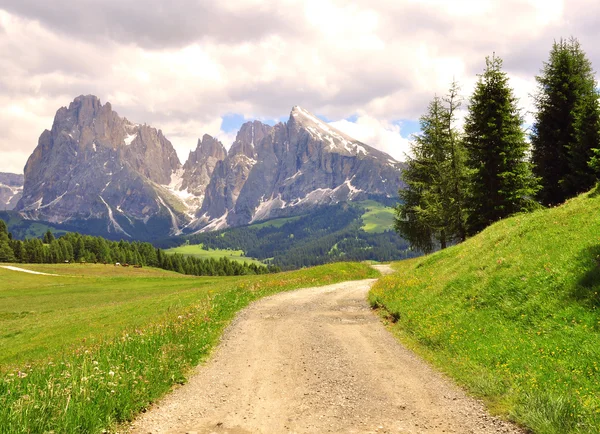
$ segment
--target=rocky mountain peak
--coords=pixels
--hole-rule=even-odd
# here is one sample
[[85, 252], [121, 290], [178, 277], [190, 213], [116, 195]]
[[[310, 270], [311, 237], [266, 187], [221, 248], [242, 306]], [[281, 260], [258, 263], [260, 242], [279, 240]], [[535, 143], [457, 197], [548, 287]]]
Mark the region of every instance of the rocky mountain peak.
[[126, 234], [123, 219], [132, 226], [134, 219], [147, 221], [150, 216], [163, 212], [154, 187], [158, 184], [168, 184], [172, 173], [182, 167], [173, 147], [161, 131], [146, 125], [133, 124], [113, 111], [109, 102], [103, 105], [98, 97], [91, 95], [74, 98], [68, 107], [62, 107], [57, 111], [51, 130], [46, 130], [40, 137], [38, 145], [28, 160], [25, 169], [24, 193], [16, 208], [30, 218], [61, 222], [74, 219], [104, 219], [108, 221], [108, 231]]
[[[293, 107], [288, 121], [271, 127], [259, 121], [246, 122], [241, 127], [229, 151], [214, 137], [204, 134], [182, 167], [173, 147], [161, 131], [146, 125], [135, 124], [117, 114], [109, 104], [92, 95], [82, 95], [58, 110], [51, 129], [44, 131], [26, 165], [23, 195], [16, 207], [26, 218], [78, 224], [82, 227], [102, 228], [115, 236], [157, 236], [157, 229], [163, 235], [240, 225], [268, 218], [301, 213], [313, 207], [351, 200], [360, 200], [370, 197], [393, 197], [401, 185], [399, 164], [388, 155], [349, 137], [299, 106]], [[13, 204], [15, 191], [9, 192]]]
[[379, 152], [352, 138], [323, 121], [308, 111], [298, 106], [294, 106], [291, 112], [287, 125], [291, 135], [299, 134], [303, 131], [307, 132], [315, 141], [322, 142], [325, 146], [327, 152], [339, 153], [343, 155], [361, 155], [365, 156], [373, 151]]
[[244, 123], [237, 134], [235, 140], [230, 149], [228, 154], [229, 156], [240, 155], [244, 155], [251, 159], [256, 159], [256, 147], [264, 138], [271, 131], [272, 127], [259, 121], [253, 121]]
[[209, 183], [212, 174], [217, 164], [226, 158], [227, 152], [225, 148], [221, 142], [212, 136], [205, 134], [198, 142], [196, 149], [190, 152], [188, 158], [183, 167], [183, 172], [181, 175], [181, 184], [174, 187], [178, 191], [194, 197], [182, 197], [186, 203], [192, 208], [199, 208], [204, 198], [206, 188]]
[[201, 164], [211, 157], [217, 160], [221, 160], [225, 158], [227, 154], [227, 151], [221, 142], [215, 138], [205, 133], [201, 139], [198, 139], [197, 147], [194, 151], [190, 151], [188, 158], [184, 165], [184, 169], [189, 169], [198, 164]]

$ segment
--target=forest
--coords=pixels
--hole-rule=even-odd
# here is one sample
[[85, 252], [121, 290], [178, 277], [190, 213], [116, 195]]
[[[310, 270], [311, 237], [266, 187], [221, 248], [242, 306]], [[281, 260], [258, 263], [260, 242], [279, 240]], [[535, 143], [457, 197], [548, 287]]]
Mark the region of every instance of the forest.
[[261, 274], [280, 271], [278, 267], [272, 265], [266, 266], [249, 263], [241, 263], [224, 258], [216, 259], [204, 259], [189, 257], [179, 254], [168, 254], [146, 242], [109, 241], [101, 237], [82, 235], [78, 233], [67, 233], [57, 238], [48, 230], [42, 239], [34, 238], [23, 240], [15, 240], [8, 231], [6, 223], [0, 219], [0, 262], [23, 263], [62, 263], [69, 262], [114, 264], [138, 266], [151, 266], [184, 274], [200, 276], [242, 275]]
[[600, 95], [592, 66], [576, 38], [558, 40], [553, 44], [548, 61], [543, 63], [540, 74], [536, 77], [537, 85], [534, 101], [533, 123], [526, 131], [523, 112], [510, 84], [510, 78], [503, 68], [502, 59], [494, 54], [486, 59], [484, 68], [469, 99], [464, 125], [458, 120], [462, 104], [459, 84], [454, 81], [445, 97], [435, 96], [420, 119], [420, 133], [414, 137], [403, 175], [406, 188], [399, 191], [400, 204], [396, 208], [395, 230], [413, 247], [426, 253], [463, 241], [494, 223], [512, 215], [548, 206], [555, 206], [592, 188], [600, 178]]
[[174, 247], [186, 242], [193, 244], [202, 244], [204, 248], [217, 249], [242, 249], [246, 256], [257, 258], [285, 270], [305, 267], [340, 261], [360, 261], [367, 260], [386, 261], [403, 259], [420, 255], [420, 251], [411, 249], [407, 242], [391, 229], [380, 233], [368, 233], [361, 229], [362, 224], [361, 217], [365, 211], [364, 207], [355, 204], [341, 203], [331, 206], [325, 206], [305, 215], [288, 219], [283, 225], [267, 222], [260, 224], [198, 234], [189, 237], [166, 240], [161, 243], [161, 247]]

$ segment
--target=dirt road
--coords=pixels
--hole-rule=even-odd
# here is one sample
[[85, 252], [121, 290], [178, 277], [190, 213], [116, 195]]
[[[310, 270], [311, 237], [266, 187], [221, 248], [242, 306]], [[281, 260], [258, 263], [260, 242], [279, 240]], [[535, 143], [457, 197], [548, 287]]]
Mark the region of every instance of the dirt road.
[[133, 433], [326, 433], [521, 433], [518, 429], [487, 414], [479, 403], [469, 398], [410, 352], [399, 345], [370, 310], [365, 300], [368, 291], [374, 280], [364, 280], [284, 293], [261, 300], [242, 312], [228, 329], [214, 357], [205, 365], [199, 367], [189, 383], [176, 390], [135, 422], [132, 427]]

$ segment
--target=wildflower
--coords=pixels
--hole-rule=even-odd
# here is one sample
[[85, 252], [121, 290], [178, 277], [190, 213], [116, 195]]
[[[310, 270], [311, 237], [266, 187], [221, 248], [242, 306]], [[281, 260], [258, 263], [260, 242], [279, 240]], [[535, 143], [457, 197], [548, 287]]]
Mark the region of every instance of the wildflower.
[[114, 376], [116, 374], [112, 371], [112, 370], [108, 372], [110, 373], [107, 373], [111, 376]]
[[18, 371], [17, 375], [19, 378], [23, 378], [27, 377], [28, 374], [24, 372]]

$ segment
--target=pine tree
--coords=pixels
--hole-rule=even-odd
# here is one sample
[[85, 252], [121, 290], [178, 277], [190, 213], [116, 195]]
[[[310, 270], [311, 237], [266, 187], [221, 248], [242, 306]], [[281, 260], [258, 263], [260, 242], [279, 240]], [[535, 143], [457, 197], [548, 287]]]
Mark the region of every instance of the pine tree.
[[429, 105], [428, 112], [420, 118], [421, 134], [415, 137], [411, 148], [413, 156], [407, 156], [407, 166], [403, 172], [403, 177], [406, 187], [399, 191], [401, 203], [396, 210], [395, 228], [414, 248], [430, 253], [438, 244], [443, 249], [451, 242], [466, 238], [464, 195], [465, 172], [464, 163], [464, 153], [460, 139], [454, 127], [455, 113], [460, 106], [457, 83], [452, 83], [448, 96], [443, 99], [436, 96]]
[[43, 243], [45, 244], [49, 244], [56, 239], [50, 230], [47, 230], [43, 237]]
[[545, 62], [540, 75], [536, 77], [538, 89], [534, 99], [537, 110], [531, 136], [534, 173], [541, 178], [541, 189], [538, 194], [539, 200], [546, 205], [556, 205], [571, 197], [592, 187], [596, 179], [596, 170], [588, 164], [593, 156], [593, 149], [600, 147], [600, 113], [594, 71], [576, 38], [554, 42], [548, 62]]
[[6, 225], [4, 221], [0, 219], [0, 262], [14, 262], [15, 258], [13, 250], [10, 244], [10, 240], [8, 230]]
[[536, 181], [531, 172], [531, 165], [525, 160], [528, 147], [521, 125], [523, 120], [517, 105], [517, 100], [509, 86], [507, 74], [502, 71], [502, 60], [494, 55], [486, 58], [486, 69], [480, 76], [470, 101], [469, 110], [465, 124], [465, 146], [467, 153], [467, 164], [471, 171], [470, 198], [469, 233], [476, 233], [492, 223], [517, 212], [523, 211], [532, 206], [532, 198], [536, 191]]

